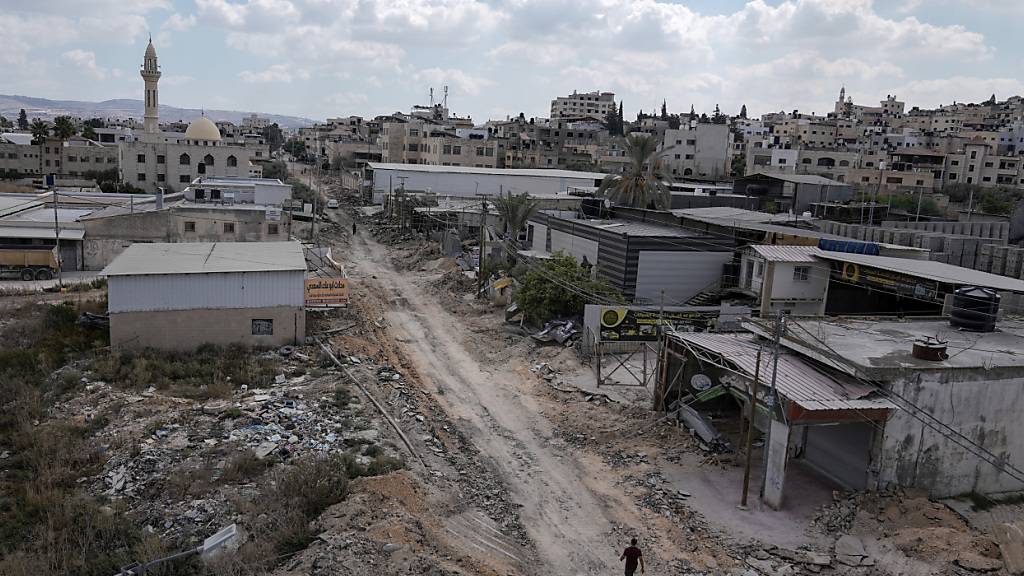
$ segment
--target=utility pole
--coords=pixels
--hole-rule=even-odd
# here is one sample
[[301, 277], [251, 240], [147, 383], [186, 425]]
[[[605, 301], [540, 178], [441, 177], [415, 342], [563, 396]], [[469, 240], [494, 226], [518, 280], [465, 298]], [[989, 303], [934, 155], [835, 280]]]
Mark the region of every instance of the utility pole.
[[60, 233], [58, 215], [58, 193], [55, 187], [51, 189], [53, 205], [54, 225], [55, 239], [57, 255], [57, 267], [58, 283], [61, 290], [63, 292], [62, 271], [62, 262], [60, 240]]
[[750, 400], [750, 407], [746, 440], [745, 447], [745, 467], [741, 502], [738, 508], [745, 511], [748, 507], [747, 505], [752, 462], [752, 440], [755, 429], [755, 422], [757, 411], [759, 387], [759, 379], [763, 346], [758, 346], [755, 371]]
[[969, 195], [967, 215], [967, 221], [970, 221], [973, 210], [973, 202], [974, 190], [973, 185], [970, 189]]
[[486, 222], [488, 207], [486, 199], [487, 195], [477, 193], [476, 195], [481, 198], [481, 216], [480, 235], [479, 258], [477, 275], [478, 279], [477, 286], [477, 296], [479, 299], [483, 288], [483, 275], [485, 259], [486, 245]]
[[919, 189], [919, 190], [915, 222], [919, 222], [920, 220], [921, 209], [923, 196], [923, 187]]
[[765, 443], [765, 452], [762, 483], [760, 495], [763, 500], [764, 494], [764, 490], [767, 483], [768, 453], [770, 449], [771, 435], [771, 425], [774, 420], [774, 416], [776, 407], [776, 384], [779, 353], [779, 344], [781, 336], [785, 329], [785, 316], [780, 309], [776, 316], [773, 339], [773, 362], [770, 387], [766, 398], [768, 407], [768, 424]]

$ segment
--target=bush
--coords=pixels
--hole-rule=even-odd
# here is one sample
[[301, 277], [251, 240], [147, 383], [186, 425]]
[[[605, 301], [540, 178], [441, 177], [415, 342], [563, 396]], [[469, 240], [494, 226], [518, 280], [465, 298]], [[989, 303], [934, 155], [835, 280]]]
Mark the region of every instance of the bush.
[[597, 303], [599, 298], [615, 302], [623, 302], [624, 298], [605, 282], [591, 279], [589, 270], [572, 257], [557, 251], [551, 259], [535, 264], [526, 275], [522, 285], [515, 295], [515, 301], [523, 311], [527, 320], [538, 323], [543, 323], [553, 318], [563, 317], [582, 316], [586, 303]]
[[238, 346], [225, 347], [207, 346], [193, 352], [168, 352], [149, 349], [138, 351], [117, 352], [93, 362], [92, 367], [99, 377], [119, 387], [134, 389], [140, 389], [152, 386], [188, 398], [201, 399], [229, 396], [234, 387], [244, 384], [254, 387], [271, 385], [276, 374], [276, 360], [256, 357], [251, 350]]
[[272, 463], [268, 460], [260, 460], [251, 449], [233, 455], [226, 463], [222, 474], [220, 478], [221, 482], [229, 483], [248, 482], [260, 476], [269, 468]]

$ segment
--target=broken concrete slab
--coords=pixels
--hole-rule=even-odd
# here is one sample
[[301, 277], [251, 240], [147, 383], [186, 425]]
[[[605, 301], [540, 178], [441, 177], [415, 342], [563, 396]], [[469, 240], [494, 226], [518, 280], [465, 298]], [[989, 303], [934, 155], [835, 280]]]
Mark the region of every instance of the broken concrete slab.
[[997, 524], [993, 529], [1004, 561], [1006, 572], [1012, 576], [1019, 576], [1024, 574], [1024, 530], [1018, 522], [1011, 523]]
[[835, 546], [835, 551], [836, 555], [863, 557], [867, 555], [864, 545], [860, 538], [852, 535], [846, 534], [837, 539]]
[[272, 442], [264, 442], [258, 446], [254, 451], [257, 458], [261, 459], [265, 459], [277, 449], [278, 445]]

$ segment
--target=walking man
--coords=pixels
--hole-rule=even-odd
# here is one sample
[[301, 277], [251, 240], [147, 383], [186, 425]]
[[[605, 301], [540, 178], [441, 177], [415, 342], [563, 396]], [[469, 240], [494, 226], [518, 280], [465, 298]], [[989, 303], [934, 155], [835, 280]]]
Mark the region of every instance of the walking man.
[[639, 564], [641, 574], [645, 573], [645, 568], [641, 550], [637, 546], [637, 538], [632, 538], [629, 546], [625, 549], [620, 557], [620, 561], [625, 560], [625, 576], [633, 576]]
[[352, 236], [355, 236], [357, 232], [357, 225], [355, 221], [353, 221], [352, 226]]

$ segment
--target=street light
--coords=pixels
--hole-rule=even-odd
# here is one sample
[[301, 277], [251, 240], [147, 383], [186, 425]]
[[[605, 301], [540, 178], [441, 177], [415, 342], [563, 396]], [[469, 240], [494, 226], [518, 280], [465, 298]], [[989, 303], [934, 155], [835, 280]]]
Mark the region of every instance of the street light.
[[203, 545], [145, 563], [136, 562], [122, 568], [115, 576], [139, 576], [147, 574], [149, 570], [163, 563], [196, 555], [208, 556], [238, 538], [238, 531], [235, 523], [222, 529], [204, 540]]

